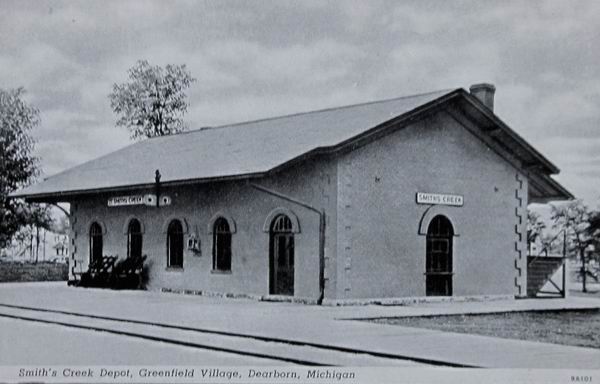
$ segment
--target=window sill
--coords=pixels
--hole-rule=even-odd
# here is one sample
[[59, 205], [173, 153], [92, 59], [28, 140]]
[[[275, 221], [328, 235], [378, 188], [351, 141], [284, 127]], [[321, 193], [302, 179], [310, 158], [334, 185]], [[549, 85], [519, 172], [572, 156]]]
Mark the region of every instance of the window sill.
[[168, 272], [183, 272], [184, 270], [184, 268], [182, 267], [167, 267], [164, 269]]
[[212, 271], [211, 269], [211, 274], [215, 274], [230, 275], [232, 274], [232, 271], [230, 270], [217, 270], [213, 269]]

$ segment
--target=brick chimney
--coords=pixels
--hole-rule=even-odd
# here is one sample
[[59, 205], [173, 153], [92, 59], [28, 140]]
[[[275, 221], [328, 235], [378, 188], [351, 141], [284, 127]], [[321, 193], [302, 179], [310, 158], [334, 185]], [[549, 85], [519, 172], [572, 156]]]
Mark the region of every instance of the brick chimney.
[[470, 93], [480, 101], [487, 107], [493, 112], [494, 106], [494, 101], [495, 87], [493, 84], [485, 83], [481, 83], [479, 84], [475, 84], [470, 86]]

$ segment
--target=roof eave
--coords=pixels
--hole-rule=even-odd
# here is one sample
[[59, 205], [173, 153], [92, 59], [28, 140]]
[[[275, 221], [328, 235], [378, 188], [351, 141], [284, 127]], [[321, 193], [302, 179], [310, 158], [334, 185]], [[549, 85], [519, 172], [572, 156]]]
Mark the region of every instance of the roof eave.
[[[48, 203], [67, 202], [81, 197], [87, 195], [94, 194], [111, 193], [155, 188], [156, 183], [145, 183], [141, 184], [129, 185], [101, 188], [75, 190], [69, 191], [60, 191], [49, 193], [40, 193], [26, 194], [14, 193], [8, 196], [14, 199], [23, 198], [28, 202], [39, 202]], [[161, 187], [172, 187], [177, 186], [198, 184], [221, 181], [232, 181], [263, 177], [267, 173], [263, 172], [251, 173], [227, 176], [178, 180], [166, 181], [160, 183]]]

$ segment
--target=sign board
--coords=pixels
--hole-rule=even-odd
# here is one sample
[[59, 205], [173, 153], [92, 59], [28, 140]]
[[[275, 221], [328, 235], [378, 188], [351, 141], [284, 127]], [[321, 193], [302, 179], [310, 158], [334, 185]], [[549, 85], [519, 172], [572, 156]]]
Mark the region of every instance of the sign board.
[[123, 206], [140, 205], [144, 204], [144, 196], [140, 195], [133, 195], [131, 196], [126, 196], [112, 197], [108, 199], [108, 206], [111, 207]]
[[[136, 195], [126, 196], [112, 197], [108, 199], [108, 206], [111, 207], [126, 206], [139, 205], [156, 206], [156, 195], [152, 194], [148, 194], [144, 195]], [[171, 205], [172, 201], [169, 196], [161, 196], [159, 203], [159, 206]]]
[[439, 194], [431, 193], [417, 192], [416, 199], [418, 204], [438, 205], [457, 206], [463, 206], [463, 196], [461, 195]]

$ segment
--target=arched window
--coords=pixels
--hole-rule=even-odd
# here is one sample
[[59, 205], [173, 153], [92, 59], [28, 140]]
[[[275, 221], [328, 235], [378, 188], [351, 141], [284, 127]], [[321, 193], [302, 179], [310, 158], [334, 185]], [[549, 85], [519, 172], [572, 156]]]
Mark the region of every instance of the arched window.
[[94, 261], [99, 260], [104, 256], [102, 255], [103, 249], [103, 241], [102, 228], [99, 223], [95, 222], [90, 226], [89, 239], [89, 247], [90, 263]]
[[183, 268], [183, 249], [184, 245], [183, 234], [183, 228], [181, 222], [178, 220], [172, 220], [169, 224], [167, 232], [167, 245], [168, 267], [175, 268]]
[[281, 214], [274, 218], [270, 230], [270, 294], [285, 295], [294, 295], [294, 235], [292, 232], [292, 222], [288, 216]]
[[291, 233], [292, 231], [292, 223], [289, 217], [285, 215], [281, 214], [276, 217], [273, 221], [271, 231], [275, 233]]
[[128, 240], [127, 257], [141, 258], [142, 254], [142, 236], [141, 223], [137, 219], [133, 219], [129, 222], [128, 229]]
[[229, 224], [225, 218], [221, 217], [215, 221], [213, 231], [213, 270], [222, 271], [231, 271], [231, 242], [232, 236]]
[[438, 215], [433, 218], [429, 225], [426, 240], [426, 295], [431, 296], [452, 296], [453, 254], [453, 241], [454, 231], [451, 222], [444, 215]]

